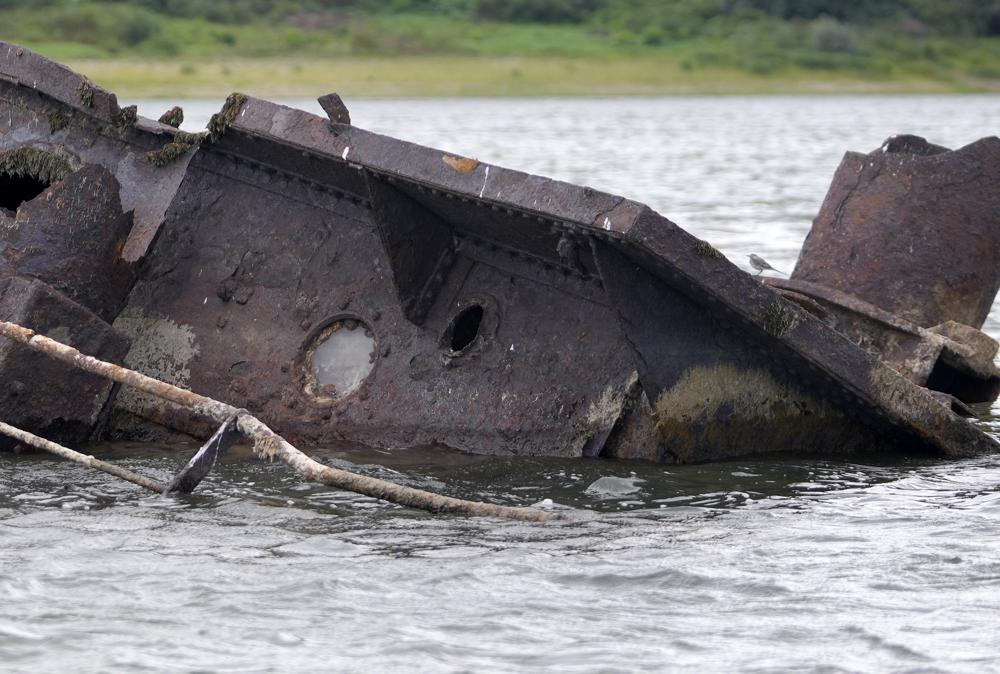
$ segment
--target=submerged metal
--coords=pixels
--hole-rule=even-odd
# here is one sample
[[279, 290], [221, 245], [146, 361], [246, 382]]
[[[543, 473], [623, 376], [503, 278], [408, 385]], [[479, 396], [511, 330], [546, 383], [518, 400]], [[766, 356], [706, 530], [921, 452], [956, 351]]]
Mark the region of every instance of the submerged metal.
[[[115, 97], [75, 73], [26, 50], [0, 42], [0, 207], [0, 316], [72, 341], [88, 326], [101, 325], [127, 366], [249, 410], [296, 444], [317, 446], [341, 440], [395, 447], [436, 443], [478, 453], [621, 457], [690, 462], [777, 451], [837, 453], [879, 448], [960, 456], [997, 449], [996, 442], [968, 422], [966, 402], [990, 399], [997, 394], [996, 343], [977, 330], [996, 291], [997, 138], [956, 151], [923, 152], [892, 145], [879, 171], [861, 169], [858, 187], [840, 188], [851, 170], [842, 167], [791, 280], [765, 284], [729, 263], [720, 252], [642, 204], [598, 191], [509, 170], [355, 128], [339, 96], [321, 98], [328, 119], [246, 96], [232, 94], [205, 134], [190, 134], [119, 108]], [[98, 433], [145, 439], [176, 431], [207, 438], [216, 430], [163, 402], [134, 393], [65, 386], [32, 400], [37, 420], [73, 415], [73, 422], [47, 429], [67, 442]], [[960, 274], [884, 248], [876, 264], [862, 263], [874, 231], [903, 246], [893, 228], [911, 227], [899, 207], [920, 202], [906, 191], [919, 188], [927, 210], [947, 202], [927, 228], [948, 227], [992, 252], [975, 258], [976, 273]], [[23, 373], [24, 354], [0, 352], [0, 418], [24, 411], [17, 397], [45, 382]], [[39, 284], [69, 307], [62, 332], [7, 287]], [[880, 298], [878, 276], [905, 280], [909, 295]], [[968, 167], [970, 190], [932, 178], [953, 171], [948, 162]], [[50, 234], [68, 226], [80, 242], [68, 247]], [[934, 308], [922, 313], [926, 288], [933, 288]], [[850, 282], [859, 269], [867, 270], [863, 285]], [[925, 185], [915, 177], [934, 161]]]

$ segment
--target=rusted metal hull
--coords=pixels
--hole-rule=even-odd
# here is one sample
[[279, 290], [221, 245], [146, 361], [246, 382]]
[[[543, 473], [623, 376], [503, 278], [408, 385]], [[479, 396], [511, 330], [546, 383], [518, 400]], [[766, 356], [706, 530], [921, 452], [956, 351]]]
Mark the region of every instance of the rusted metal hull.
[[[78, 261], [105, 285], [99, 294], [69, 293], [70, 299], [105, 320], [130, 347], [123, 361], [131, 367], [250, 410], [297, 444], [318, 446], [344, 440], [392, 448], [437, 443], [467, 451], [507, 455], [608, 456], [691, 462], [781, 451], [834, 453], [879, 448], [960, 456], [996, 449], [996, 443], [955, 412], [951, 397], [942, 401], [875, 348], [864, 349], [816, 313], [819, 302], [791, 289], [773, 289], [728, 262], [717, 250], [641, 204], [581, 187], [500, 168], [355, 128], [338, 97], [323, 97], [330, 119], [234, 94], [201, 138], [120, 110], [114, 96], [35, 54], [0, 43], [0, 160], [23, 147], [67, 159], [76, 175], [89, 167], [104, 167], [118, 181], [118, 207], [94, 196], [79, 207], [83, 215], [108, 212], [86, 229], [99, 244]], [[114, 401], [107, 431], [117, 437], [151, 437], [169, 430], [207, 437], [215, 430], [162, 403], [123, 391]], [[29, 273], [20, 266], [10, 237], [0, 238], [8, 278], [47, 278], [44, 263]], [[4, 216], [24, 233], [23, 214], [67, 177]], [[329, 369], [344, 377], [325, 382]]]

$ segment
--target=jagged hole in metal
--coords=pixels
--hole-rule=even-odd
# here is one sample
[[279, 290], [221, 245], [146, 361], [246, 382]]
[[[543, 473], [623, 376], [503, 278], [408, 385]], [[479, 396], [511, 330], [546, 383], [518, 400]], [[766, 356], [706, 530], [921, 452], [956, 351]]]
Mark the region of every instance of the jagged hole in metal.
[[450, 347], [453, 352], [461, 352], [470, 346], [478, 336], [484, 313], [483, 306], [474, 305], [465, 309], [457, 315], [452, 324], [451, 332]]
[[368, 376], [374, 365], [375, 341], [371, 330], [361, 322], [352, 319], [338, 321], [330, 325], [318, 339], [313, 350], [311, 362], [312, 373], [319, 388], [327, 395], [337, 398], [347, 395], [356, 390]]
[[0, 207], [15, 212], [22, 204], [35, 198], [50, 186], [46, 183], [32, 176], [18, 176], [0, 172]]

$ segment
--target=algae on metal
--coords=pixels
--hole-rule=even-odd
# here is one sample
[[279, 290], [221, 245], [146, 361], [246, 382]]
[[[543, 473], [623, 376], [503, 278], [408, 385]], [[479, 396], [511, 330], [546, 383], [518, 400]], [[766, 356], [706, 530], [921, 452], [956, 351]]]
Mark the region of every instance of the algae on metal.
[[158, 121], [163, 124], [177, 128], [183, 123], [184, 117], [183, 109], [179, 106], [174, 106], [159, 117]]
[[229, 126], [234, 121], [244, 105], [248, 101], [248, 96], [242, 93], [234, 92], [228, 96], [220, 112], [214, 114], [211, 118], [207, 126], [210, 140], [214, 142], [221, 138]]
[[127, 135], [134, 127], [137, 121], [137, 106], [131, 105], [112, 113], [111, 118], [111, 122], [105, 127], [105, 133], [109, 136], [125, 140]]
[[[645, 458], [690, 463], [768, 451], [839, 452], [846, 453], [877, 445], [877, 441], [865, 427], [855, 423], [823, 398], [814, 396], [795, 385], [778, 379], [768, 370], [758, 367], [741, 367], [729, 364], [690, 367], [671, 389], [663, 391], [655, 403], [655, 425], [656, 441], [652, 447], [656, 454]], [[802, 442], [804, 438], [813, 438], [809, 443]]]
[[761, 317], [761, 324], [764, 330], [769, 334], [775, 337], [781, 337], [787, 333], [797, 325], [800, 320], [793, 309], [784, 305], [783, 301], [779, 299], [775, 299], [764, 310]]
[[134, 126], [137, 120], [137, 105], [131, 105], [121, 109], [113, 116], [113, 126], [119, 130], [126, 130]]
[[61, 111], [54, 111], [48, 114], [49, 125], [50, 129], [50, 133], [55, 133], [67, 127], [69, 123], [70, 119], [68, 115]]
[[717, 249], [705, 240], [699, 240], [694, 246], [694, 252], [701, 257], [720, 259], [724, 258], [724, 255]]
[[48, 184], [58, 182], [74, 171], [66, 159], [45, 151], [28, 147], [20, 147], [0, 152], [0, 173], [20, 177], [31, 177]]
[[179, 131], [175, 135], [173, 139], [158, 150], [148, 152], [144, 155], [150, 163], [157, 167], [163, 167], [178, 159], [194, 147], [198, 146], [207, 135], [206, 133], [201, 133], [195, 134]]
[[88, 80], [84, 79], [80, 83], [77, 88], [77, 93], [83, 106], [88, 108], [93, 106], [93, 101], [95, 92], [94, 87]]

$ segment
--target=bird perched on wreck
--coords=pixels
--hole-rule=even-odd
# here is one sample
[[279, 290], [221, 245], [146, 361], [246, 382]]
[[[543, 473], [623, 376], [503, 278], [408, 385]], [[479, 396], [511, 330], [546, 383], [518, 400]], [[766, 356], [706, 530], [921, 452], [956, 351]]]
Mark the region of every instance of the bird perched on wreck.
[[771, 266], [766, 260], [755, 254], [752, 253], [748, 256], [751, 267], [757, 271], [757, 275], [760, 275], [763, 271], [768, 270], [787, 275], [783, 272]]

